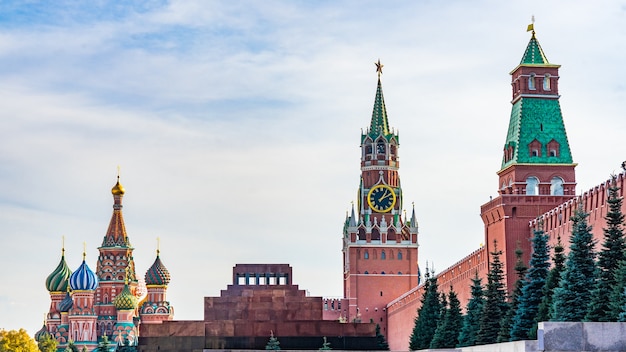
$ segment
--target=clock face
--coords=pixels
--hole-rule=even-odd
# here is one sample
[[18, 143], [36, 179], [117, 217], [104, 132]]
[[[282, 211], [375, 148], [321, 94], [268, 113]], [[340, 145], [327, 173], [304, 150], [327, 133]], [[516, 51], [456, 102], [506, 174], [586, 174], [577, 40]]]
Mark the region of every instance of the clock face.
[[372, 187], [368, 193], [367, 197], [367, 201], [371, 209], [375, 211], [380, 213], [384, 213], [390, 211], [394, 206], [396, 202], [396, 195], [393, 189], [386, 185], [380, 184]]

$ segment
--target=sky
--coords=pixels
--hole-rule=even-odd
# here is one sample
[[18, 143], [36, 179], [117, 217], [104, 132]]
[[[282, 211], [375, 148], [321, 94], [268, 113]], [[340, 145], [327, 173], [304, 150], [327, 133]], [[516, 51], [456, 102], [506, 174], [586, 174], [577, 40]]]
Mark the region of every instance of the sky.
[[167, 292], [177, 320], [202, 320], [204, 296], [216, 296], [232, 282], [232, 267], [238, 263], [289, 263], [293, 268], [293, 282], [313, 296], [338, 297], [342, 295], [341, 227], [359, 186], [360, 131], [369, 126], [377, 83], [375, 60], [384, 63], [382, 83], [390, 125], [400, 132], [400, 176], [407, 212], [413, 201], [419, 224], [419, 265], [441, 271], [479, 247], [485, 238], [479, 207], [497, 195], [499, 166], [511, 108], [510, 71], [518, 65], [531, 34], [525, 31], [534, 14], [536, 35], [550, 63], [560, 64], [560, 100], [576, 169], [579, 194], [606, 180], [625, 159], [626, 51], [626, 2], [622, 1], [364, 1], [1, 1], [0, 5], [0, 292], [0, 328], [38, 331], [51, 302], [44, 281], [58, 264], [64, 235], [67, 263], [73, 271], [80, 265], [85, 241], [87, 262], [93, 270], [112, 212], [112, 189], [120, 166], [126, 228], [133, 247], [138, 277], [154, 262], [159, 236], [161, 258], [173, 278]]

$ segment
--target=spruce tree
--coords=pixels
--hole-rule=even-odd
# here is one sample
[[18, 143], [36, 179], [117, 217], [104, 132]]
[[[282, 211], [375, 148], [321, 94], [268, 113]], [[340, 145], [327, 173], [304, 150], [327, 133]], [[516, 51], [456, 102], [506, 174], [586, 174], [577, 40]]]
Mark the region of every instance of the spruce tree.
[[280, 342], [279, 342], [277, 337], [275, 337], [272, 329], [271, 334], [271, 335], [268, 342], [265, 347], [265, 350], [281, 350], [280, 346]]
[[462, 323], [462, 319], [460, 302], [452, 286], [450, 286], [450, 290], [448, 296], [448, 307], [445, 311], [445, 315], [443, 319], [440, 323], [437, 329], [430, 346], [431, 349], [444, 348], [454, 348], [458, 343], [458, 338]]
[[515, 253], [516, 255], [516, 264], [515, 268], [517, 279], [515, 283], [515, 287], [512, 293], [510, 301], [510, 307], [501, 322], [500, 330], [498, 337], [497, 342], [508, 342], [511, 336], [510, 334], [513, 323], [514, 316], [520, 301], [526, 273], [528, 269], [522, 259], [523, 252], [518, 243]]
[[622, 199], [619, 194], [620, 189], [616, 181], [616, 177], [613, 175], [608, 191], [608, 199], [607, 197], [608, 210], [605, 216], [606, 226], [603, 230], [604, 238], [603, 246], [598, 255], [596, 286], [592, 293], [592, 298], [588, 312], [586, 316], [587, 321], [601, 322], [616, 321], [618, 317], [614, 315], [610, 305], [611, 299], [616, 283], [623, 287], [624, 283], [617, 282], [615, 275], [619, 268], [620, 263], [626, 260], [626, 243], [624, 237], [624, 215], [621, 210], [622, 206]]
[[626, 321], [626, 287], [625, 289], [626, 281], [626, 261], [622, 261], [616, 273], [615, 272], [616, 283], [612, 291], [610, 302], [610, 311], [611, 317], [615, 317], [615, 321], [623, 322]]
[[507, 311], [506, 294], [503, 277], [503, 264], [500, 260], [501, 250], [497, 250], [497, 242], [494, 240], [494, 251], [490, 253], [491, 257], [490, 270], [488, 274], [488, 281], [485, 293], [485, 302], [480, 320], [480, 327], [476, 339], [476, 345], [488, 344], [497, 342], [498, 334], [500, 330], [500, 323]]
[[484, 294], [481, 280], [478, 276], [478, 272], [476, 270], [474, 278], [472, 278], [471, 297], [466, 307], [466, 312], [463, 318], [463, 323], [459, 335], [459, 340], [458, 347], [472, 346], [476, 344], [476, 338], [480, 325], [480, 317], [481, 317], [484, 304]]
[[543, 297], [537, 313], [536, 322], [548, 321], [551, 320], [552, 315], [553, 299], [554, 289], [558, 287], [561, 279], [561, 275], [564, 270], [565, 256], [563, 247], [560, 235], [557, 238], [557, 243], [553, 249], [554, 251], [552, 259], [553, 266], [549, 273], [543, 289]]
[[377, 345], [380, 351], [381, 350], [389, 350], [389, 346], [384, 335], [380, 333], [380, 327], [377, 323], [376, 326], [376, 333]]
[[595, 261], [594, 242], [590, 227], [587, 221], [588, 214], [579, 207], [571, 218], [572, 224], [572, 234], [570, 238], [570, 251], [567, 258], [559, 287], [555, 289], [553, 300], [553, 310], [554, 314], [551, 320], [558, 321], [578, 322], [583, 321], [588, 311], [588, 306], [591, 299], [591, 289], [595, 282]]
[[546, 283], [550, 265], [549, 258], [549, 254], [548, 237], [542, 229], [535, 229], [532, 241], [533, 247], [528, 270], [517, 309], [515, 313], [511, 330], [511, 341], [527, 339], [536, 337], [537, 324], [536, 319], [539, 307], [543, 298], [543, 289]]
[[436, 330], [440, 316], [441, 309], [438, 288], [437, 279], [432, 272], [429, 272], [427, 267], [423, 296], [421, 301], [421, 305], [417, 312], [417, 316], [415, 320], [413, 331], [410, 337], [409, 348], [413, 350], [428, 349]]

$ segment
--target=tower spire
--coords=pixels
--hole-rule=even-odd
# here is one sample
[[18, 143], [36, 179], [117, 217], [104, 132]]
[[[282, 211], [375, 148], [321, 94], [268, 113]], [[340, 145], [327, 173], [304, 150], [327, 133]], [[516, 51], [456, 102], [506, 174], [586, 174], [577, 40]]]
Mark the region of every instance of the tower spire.
[[372, 116], [369, 130], [369, 134], [373, 139], [380, 134], [384, 135], [386, 138], [390, 133], [388, 119], [383, 94], [381, 81], [382, 69], [384, 65], [381, 63], [379, 58], [378, 62], [375, 62], [378, 79], [377, 88]]

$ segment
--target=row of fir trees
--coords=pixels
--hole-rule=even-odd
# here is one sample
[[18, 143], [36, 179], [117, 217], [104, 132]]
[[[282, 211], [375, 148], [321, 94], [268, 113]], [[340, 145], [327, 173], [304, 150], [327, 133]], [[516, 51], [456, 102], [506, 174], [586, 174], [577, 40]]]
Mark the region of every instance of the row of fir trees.
[[522, 251], [516, 250], [517, 262], [515, 268], [517, 280], [511, 295], [507, 297], [503, 272], [503, 264], [500, 259], [501, 252], [494, 240], [494, 251], [490, 253], [491, 259], [485, 287], [476, 273], [472, 280], [471, 295], [463, 314], [456, 294], [451, 286], [447, 294], [439, 293], [437, 279], [433, 272], [426, 270], [426, 277], [421, 305], [417, 312], [409, 344], [411, 350], [460, 347], [530, 339], [536, 339], [538, 321], [551, 321], [576, 322], [584, 321], [601, 322], [626, 321], [626, 257], [625, 224], [620, 191], [614, 175], [608, 188], [606, 223], [603, 233], [603, 242], [600, 251], [595, 250], [596, 244], [587, 220], [588, 214], [578, 207], [570, 219], [573, 223], [567, 256], [559, 236], [550, 259], [550, 246], [541, 224], [533, 231], [531, 259], [527, 266], [521, 261]]

